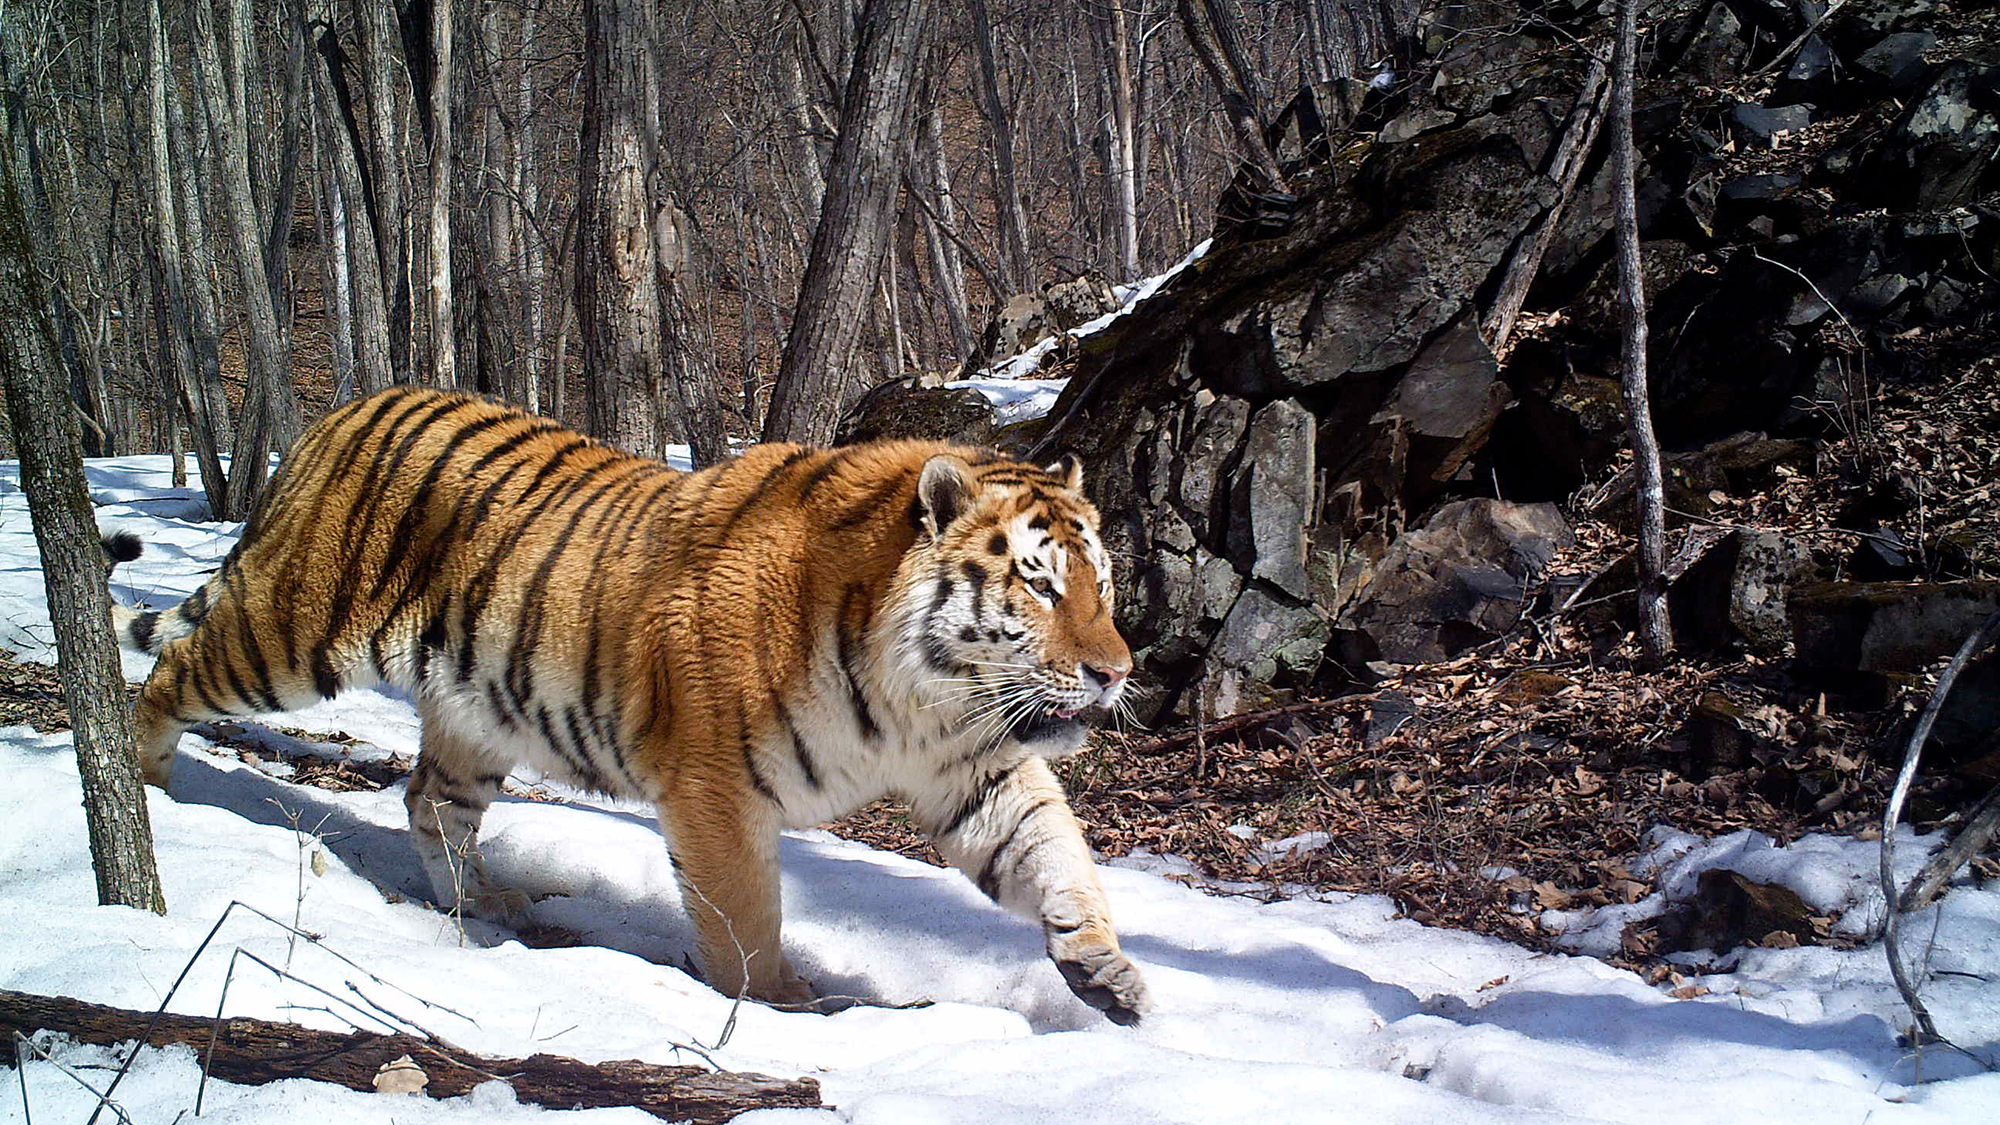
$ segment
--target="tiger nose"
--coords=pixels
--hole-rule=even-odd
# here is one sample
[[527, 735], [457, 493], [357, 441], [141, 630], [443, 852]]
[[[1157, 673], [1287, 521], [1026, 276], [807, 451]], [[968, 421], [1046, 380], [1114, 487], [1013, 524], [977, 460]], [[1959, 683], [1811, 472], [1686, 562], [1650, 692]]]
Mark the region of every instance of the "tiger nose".
[[1129, 665], [1101, 668], [1086, 664], [1082, 666], [1087, 680], [1095, 688], [1101, 691], [1116, 686], [1129, 676], [1131, 669]]

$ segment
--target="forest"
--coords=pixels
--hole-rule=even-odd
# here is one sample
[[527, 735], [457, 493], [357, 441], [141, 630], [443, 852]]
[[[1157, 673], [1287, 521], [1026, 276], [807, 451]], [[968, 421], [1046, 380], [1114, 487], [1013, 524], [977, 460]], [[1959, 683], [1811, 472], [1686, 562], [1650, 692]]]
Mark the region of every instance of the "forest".
[[[619, 0], [0, 0], [0, 351], [12, 409], [1, 421], [0, 627], [0, 827], [0, 944], [27, 951], [0, 979], [0, 1027], [20, 1031], [22, 1110], [96, 1113], [103, 1070], [141, 1118], [171, 1119], [210, 1089], [223, 1117], [390, 1118], [374, 1092], [416, 1076], [435, 1120], [632, 1112], [670, 1119], [1104, 1121], [1978, 1120], [2000, 1107], [2000, 504], [2000, 10], [1968, 0], [760, 0], [716, 6]], [[1115, 623], [1132, 657], [1126, 712], [1053, 767], [1156, 1005], [1138, 1030], [1108, 1026], [978, 877], [960, 878], [910, 802], [889, 797], [781, 840], [787, 951], [827, 1001], [814, 1011], [735, 1004], [704, 981], [651, 815], [526, 771], [499, 778], [485, 861], [533, 902], [515, 928], [437, 908], [401, 825], [420, 746], [410, 700], [374, 691], [186, 735], [171, 796], [93, 771], [132, 737], [121, 691], [153, 665], [103, 644], [84, 692], [81, 623], [103, 613], [101, 530], [132, 529], [156, 548], [112, 568], [112, 600], [157, 609], [204, 590], [300, 430], [340, 403], [398, 384], [469, 391], [545, 415], [621, 449], [699, 469], [765, 440], [841, 447], [883, 436], [954, 440], [1045, 465], [1076, 454], [1115, 572]], [[72, 467], [66, 563], [27, 512], [54, 454]], [[222, 1051], [200, 1065], [175, 1052], [207, 1035]], [[92, 913], [98, 897], [170, 912]]]

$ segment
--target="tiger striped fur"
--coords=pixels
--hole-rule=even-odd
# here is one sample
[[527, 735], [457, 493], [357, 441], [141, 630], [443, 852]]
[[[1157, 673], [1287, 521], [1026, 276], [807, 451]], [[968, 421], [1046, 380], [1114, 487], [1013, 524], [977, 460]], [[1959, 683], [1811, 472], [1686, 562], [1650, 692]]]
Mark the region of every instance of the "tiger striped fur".
[[885, 794], [901, 795], [948, 859], [996, 901], [1041, 923], [1048, 952], [1075, 993], [1119, 1023], [1135, 1022], [1148, 1005], [1141, 974], [1121, 952], [1086, 843], [1046, 760], [1081, 746], [1084, 720], [1118, 703], [1132, 660], [1112, 621], [1110, 567], [1073, 458], [1043, 469], [977, 449], [904, 441], [821, 450], [771, 443], [694, 474], [619, 452], [544, 420], [463, 395], [399, 388], [344, 406], [310, 428], [286, 459], [219, 573], [175, 608], [118, 614], [122, 641], [161, 657], [139, 698], [140, 755], [147, 780], [164, 788], [180, 733], [199, 721], [299, 707], [349, 687], [387, 680], [418, 701], [421, 753], [407, 792], [412, 838], [440, 901], [506, 923], [519, 923], [529, 900], [486, 875], [475, 843], [482, 815], [509, 771], [522, 762], [583, 787], [654, 802], [696, 930], [698, 961], [714, 987], [769, 1002], [807, 1003], [813, 994], [781, 952], [777, 831], [824, 822]]

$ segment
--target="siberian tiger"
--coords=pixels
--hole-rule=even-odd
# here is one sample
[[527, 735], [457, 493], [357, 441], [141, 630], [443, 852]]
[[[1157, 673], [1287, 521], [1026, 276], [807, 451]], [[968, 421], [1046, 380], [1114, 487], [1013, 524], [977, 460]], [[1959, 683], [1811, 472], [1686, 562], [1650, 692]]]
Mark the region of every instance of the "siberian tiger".
[[1046, 759], [1078, 750], [1086, 719], [1117, 705], [1133, 661], [1111, 618], [1112, 572], [1073, 457], [1044, 468], [945, 443], [901, 441], [825, 450], [770, 443], [693, 474], [620, 452], [536, 417], [460, 394], [396, 388], [344, 406], [310, 428], [279, 469], [222, 569], [176, 608], [116, 614], [122, 642], [160, 657], [138, 701], [139, 751], [146, 780], [165, 788], [179, 735], [198, 721], [293, 708], [380, 680], [409, 692], [421, 717], [420, 754], [406, 793], [412, 839], [440, 902], [510, 925], [523, 921], [529, 900], [486, 874], [475, 843], [483, 812], [520, 762], [583, 787], [655, 803], [710, 983], [724, 992], [779, 1004], [810, 1003], [813, 992], [781, 953], [778, 830], [824, 822], [885, 794], [901, 795], [945, 856], [996, 901], [1041, 923], [1048, 953], [1075, 994], [1117, 1023], [1134, 1023], [1149, 1006], [1141, 974], [1121, 951], [1085, 840]]

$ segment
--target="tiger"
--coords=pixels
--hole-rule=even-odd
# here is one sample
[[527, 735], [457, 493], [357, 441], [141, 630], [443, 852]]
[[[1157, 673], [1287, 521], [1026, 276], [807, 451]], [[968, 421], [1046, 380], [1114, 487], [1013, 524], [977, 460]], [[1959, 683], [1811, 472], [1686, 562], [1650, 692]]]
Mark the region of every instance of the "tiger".
[[1142, 974], [1122, 951], [1090, 851], [1049, 761], [1078, 751], [1090, 724], [1119, 707], [1134, 663], [1113, 619], [1113, 572], [1076, 457], [1038, 466], [969, 446], [908, 439], [824, 449], [772, 442], [693, 473], [615, 449], [539, 417], [467, 394], [398, 387], [341, 406], [311, 426], [281, 462], [220, 569], [180, 604], [158, 611], [113, 610], [121, 643], [159, 657], [137, 700], [138, 751], [144, 779], [164, 790], [181, 734], [200, 722], [300, 708], [349, 688], [387, 682], [415, 700], [420, 746], [405, 794], [412, 842], [439, 904], [516, 929], [528, 921], [530, 899], [488, 875], [476, 842], [482, 817], [509, 773], [522, 764], [583, 789], [652, 803], [695, 934], [695, 963], [712, 988], [772, 1005], [813, 1007], [817, 995], [781, 950], [778, 833], [827, 822], [885, 795], [899, 797], [945, 858], [996, 903], [1041, 924], [1047, 953], [1074, 994], [1117, 1024], [1135, 1024], [1151, 1005]]

